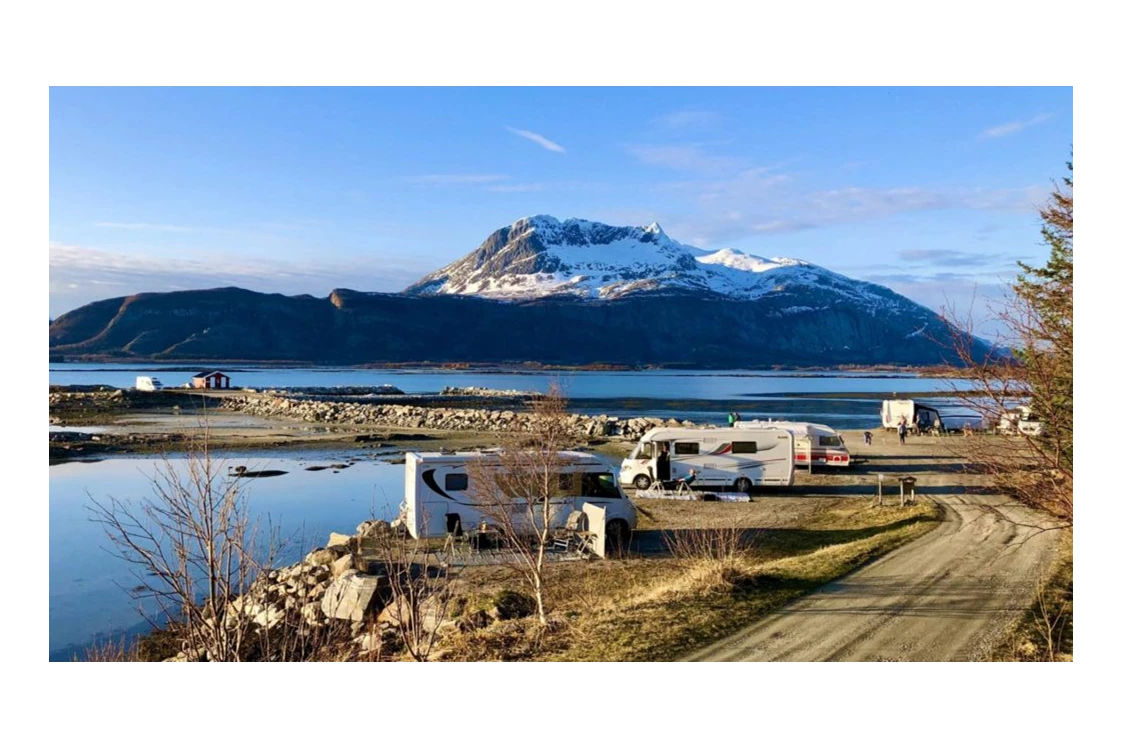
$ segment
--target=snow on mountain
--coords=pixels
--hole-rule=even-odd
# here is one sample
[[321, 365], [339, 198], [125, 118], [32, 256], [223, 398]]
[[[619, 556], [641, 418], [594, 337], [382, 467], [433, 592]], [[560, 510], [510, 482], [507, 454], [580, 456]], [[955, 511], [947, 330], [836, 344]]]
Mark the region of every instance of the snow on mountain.
[[427, 276], [404, 291], [413, 295], [455, 294], [514, 300], [565, 294], [590, 299], [610, 299], [636, 294], [706, 293], [740, 299], [752, 299], [772, 294], [825, 290], [868, 306], [896, 306], [898, 297], [887, 289], [848, 278], [802, 260], [783, 258], [767, 259], [729, 248], [710, 253], [670, 238], [656, 222], [646, 227], [620, 227], [579, 219], [559, 220], [543, 215], [521, 219], [493, 233], [473, 253]]

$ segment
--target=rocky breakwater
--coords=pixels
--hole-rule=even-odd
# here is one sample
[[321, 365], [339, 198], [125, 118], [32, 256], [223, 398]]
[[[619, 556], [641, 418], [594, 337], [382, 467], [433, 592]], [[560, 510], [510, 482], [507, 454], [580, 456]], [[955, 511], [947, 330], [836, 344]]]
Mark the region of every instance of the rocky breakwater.
[[[311, 422], [411, 428], [439, 431], [521, 431], [533, 418], [529, 414], [510, 410], [428, 407], [402, 405], [312, 401], [280, 397], [231, 397], [224, 400], [222, 406], [265, 418], [288, 418]], [[635, 440], [651, 429], [663, 427], [694, 426], [693, 422], [647, 417], [622, 418], [617, 416], [572, 414], [568, 418], [575, 432], [590, 438], [612, 437]]]
[[524, 391], [508, 389], [506, 390], [472, 386], [468, 387], [462, 387], [446, 386], [439, 394], [443, 396], [458, 396], [481, 397], [489, 398], [496, 397], [505, 397], [509, 398], [514, 397], [533, 397], [536, 393], [528, 391]]

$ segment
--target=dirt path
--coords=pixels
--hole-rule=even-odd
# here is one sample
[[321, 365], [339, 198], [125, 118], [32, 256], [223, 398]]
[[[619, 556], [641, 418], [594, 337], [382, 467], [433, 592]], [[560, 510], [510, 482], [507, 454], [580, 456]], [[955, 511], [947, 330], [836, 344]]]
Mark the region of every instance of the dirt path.
[[1030, 606], [1037, 584], [1052, 558], [1060, 532], [1041, 532], [1038, 527], [1049, 523], [1040, 515], [997, 496], [969, 492], [977, 489], [966, 486], [956, 493], [936, 493], [947, 487], [939, 475], [918, 475], [918, 492], [942, 505], [946, 520], [936, 529], [912, 543], [723, 640], [686, 658], [690, 661], [954, 661], [983, 659], [998, 642], [1006, 626]]

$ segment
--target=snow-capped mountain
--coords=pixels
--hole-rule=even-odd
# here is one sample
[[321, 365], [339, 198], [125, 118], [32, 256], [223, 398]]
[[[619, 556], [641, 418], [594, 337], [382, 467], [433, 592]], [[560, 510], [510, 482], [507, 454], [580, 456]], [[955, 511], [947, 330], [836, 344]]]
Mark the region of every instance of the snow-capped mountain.
[[943, 362], [951, 348], [946, 322], [932, 311], [885, 288], [856, 280], [800, 260], [759, 257], [730, 248], [709, 252], [670, 239], [659, 226], [618, 227], [587, 221], [535, 216], [496, 231], [476, 250], [397, 295], [336, 289], [325, 298], [263, 294], [236, 288], [145, 294], [96, 302], [56, 318], [50, 329], [51, 355], [164, 358], [197, 361], [249, 360], [330, 363], [409, 362], [538, 362], [562, 365], [623, 364], [734, 368], [776, 365], [931, 364]]
[[805, 261], [785, 258], [765, 259], [729, 247], [710, 253], [670, 238], [656, 222], [646, 227], [620, 227], [579, 219], [559, 220], [550, 216], [542, 215], [521, 219], [493, 233], [476, 250], [461, 259], [430, 274], [405, 290], [407, 294], [426, 295], [454, 294], [517, 300], [563, 295], [594, 299], [614, 299], [637, 294], [709, 293], [737, 299], [754, 299], [773, 294], [802, 290], [826, 289], [860, 303], [879, 306], [894, 302], [893, 294], [878, 286], [854, 280]]

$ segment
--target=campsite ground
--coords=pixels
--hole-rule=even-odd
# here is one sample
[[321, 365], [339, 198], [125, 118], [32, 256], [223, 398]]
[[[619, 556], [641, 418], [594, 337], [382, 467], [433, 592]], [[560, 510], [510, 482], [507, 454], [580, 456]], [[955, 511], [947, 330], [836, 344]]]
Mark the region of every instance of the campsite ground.
[[[867, 447], [860, 432], [844, 432], [846, 442], [859, 463], [844, 471], [798, 471], [793, 488], [757, 492], [751, 504], [637, 499], [642, 518], [629, 550], [620, 558], [554, 564], [550, 569], [547, 600], [551, 624], [545, 632], [532, 632], [533, 618], [498, 621], [481, 628], [461, 627], [445, 636], [437, 654], [444, 659], [666, 660], [671, 659], [979, 659], [1014, 656], [1037, 628], [1025, 620], [1043, 581], [1064, 579], [1066, 531], [1050, 530], [1049, 520], [988, 491], [986, 478], [968, 460], [972, 448], [982, 436], [915, 437], [900, 445], [895, 434], [878, 430]], [[382, 442], [403, 449], [485, 446], [494, 443], [495, 434], [318, 424], [262, 418], [211, 408], [206, 423], [212, 448], [295, 448]], [[51, 411], [66, 424], [94, 422], [106, 430], [84, 448], [129, 451], [175, 448], [199, 432], [200, 418], [167, 408], [82, 414]], [[481, 608], [500, 595], [521, 588], [516, 569], [479, 566], [463, 569], [458, 580], [461, 608]], [[916, 477], [916, 501], [901, 507], [898, 477]], [[632, 445], [606, 440], [593, 447], [617, 458]], [[878, 475], [886, 488], [883, 503], [877, 503]], [[1068, 605], [1071, 615], [1071, 565], [1068, 561]]]

